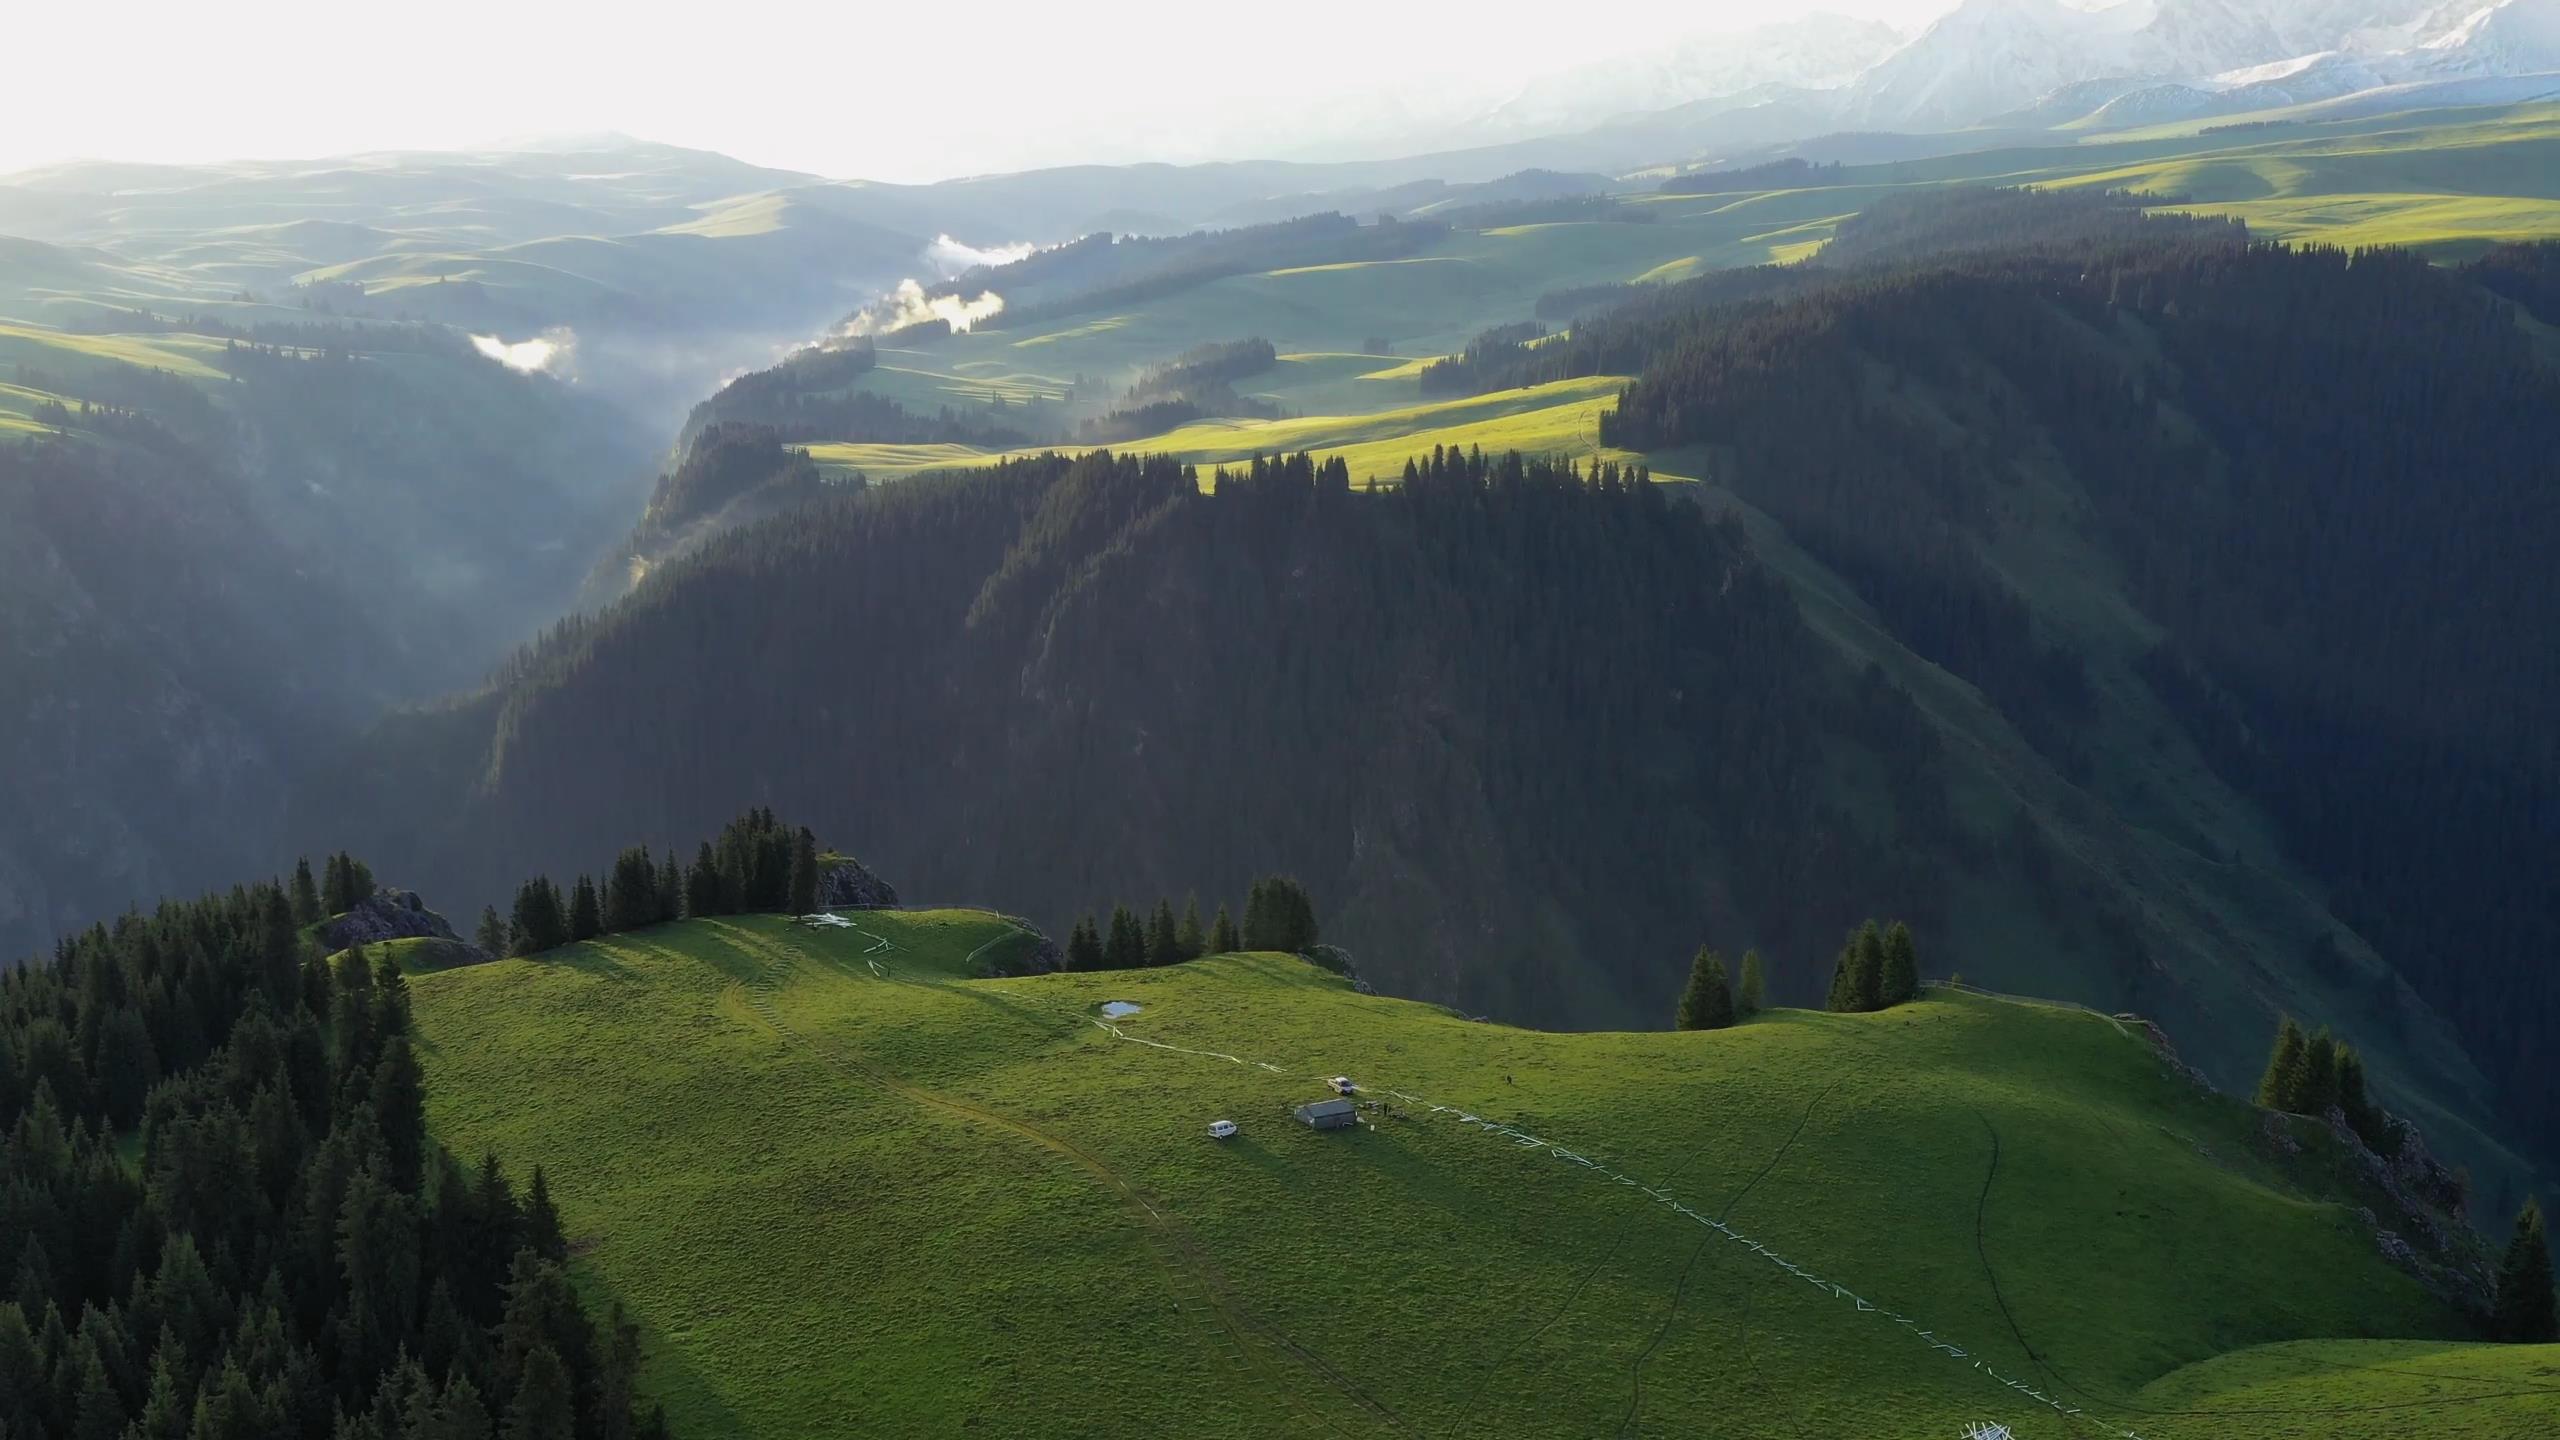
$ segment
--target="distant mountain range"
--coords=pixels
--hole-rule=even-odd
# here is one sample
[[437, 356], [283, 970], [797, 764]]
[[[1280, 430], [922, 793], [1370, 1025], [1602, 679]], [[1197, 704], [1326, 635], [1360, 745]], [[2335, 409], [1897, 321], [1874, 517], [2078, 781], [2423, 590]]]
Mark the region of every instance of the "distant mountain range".
[[2359, 98], [2405, 106], [2510, 103], [2560, 92], [2560, 0], [2130, 0], [2100, 9], [2051, 0], [1968, 0], [1913, 35], [1870, 21], [1820, 13], [1736, 34], [1696, 35], [1532, 80], [1513, 91], [1456, 104], [1429, 120], [1415, 117], [1406, 98], [1307, 148], [1307, 158], [1352, 159], [1436, 149], [1539, 165], [1624, 169], [1663, 162], [1732, 160], [1832, 133], [2105, 131]]

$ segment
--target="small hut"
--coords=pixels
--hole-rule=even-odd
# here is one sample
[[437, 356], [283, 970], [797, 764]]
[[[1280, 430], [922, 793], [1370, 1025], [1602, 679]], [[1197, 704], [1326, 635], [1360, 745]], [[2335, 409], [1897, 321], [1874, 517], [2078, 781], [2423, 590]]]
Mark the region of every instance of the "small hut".
[[1296, 1117], [1312, 1129], [1325, 1130], [1355, 1126], [1358, 1122], [1355, 1104], [1347, 1099], [1334, 1098], [1301, 1104], [1294, 1112]]

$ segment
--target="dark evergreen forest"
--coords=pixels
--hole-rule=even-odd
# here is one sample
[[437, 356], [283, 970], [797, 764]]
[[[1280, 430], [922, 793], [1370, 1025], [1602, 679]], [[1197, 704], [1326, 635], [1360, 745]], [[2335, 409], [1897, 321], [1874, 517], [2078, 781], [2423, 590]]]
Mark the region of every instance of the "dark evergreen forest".
[[[332, 964], [305, 935], [324, 903], [306, 865], [293, 888], [269, 883], [129, 917], [67, 939], [51, 957], [0, 974], [0, 1236], [0, 1434], [16, 1437], [375, 1440], [620, 1440], [665, 1433], [656, 1416], [634, 1416], [639, 1332], [616, 1311], [596, 1325], [566, 1279], [567, 1243], [540, 1167], [511, 1176], [494, 1156], [467, 1172], [429, 1140], [404, 981], [397, 966], [352, 949]], [[332, 890], [346, 891], [359, 866], [332, 861]]]
[[[1660, 1009], [1659, 936], [1713, 926], [1808, 960], [1788, 977], [1810, 999], [1821, 984], [1811, 957], [1883, 894], [1917, 917], [1931, 913], [1930, 859], [1955, 847], [1928, 740], [1899, 693], [1849, 673], [1808, 637], [1785, 591], [1750, 560], [1739, 532], [1630, 473], [1444, 453], [1425, 457], [1399, 491], [1356, 495], [1342, 466], [1273, 460], [1220, 478], [1207, 495], [1182, 466], [1124, 456], [1040, 460], [821, 502], [713, 541], [601, 618], [565, 625], [473, 705], [405, 718], [370, 749], [380, 785], [415, 793], [422, 758], [449, 756], [456, 829], [435, 852], [401, 859], [438, 893], [501, 893], [548, 856], [596, 853], [627, 835], [700, 833], [726, 814], [742, 789], [788, 796], [816, 828], [881, 864], [912, 895], [1002, 901], [1065, 929], [1097, 895], [1236, 893], [1273, 868], [1299, 875], [1378, 984], [1514, 1014], [1651, 1015]], [[1851, 811], [1829, 770], [1841, 755], [1866, 753], [1883, 781]]]

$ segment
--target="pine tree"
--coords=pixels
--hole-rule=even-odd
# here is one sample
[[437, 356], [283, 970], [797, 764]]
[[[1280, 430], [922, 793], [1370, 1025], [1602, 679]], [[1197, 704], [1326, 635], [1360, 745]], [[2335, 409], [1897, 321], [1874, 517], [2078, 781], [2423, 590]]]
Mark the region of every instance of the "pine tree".
[[1226, 906], [1222, 902], [1217, 911], [1211, 930], [1208, 953], [1217, 954], [1233, 953], [1241, 949], [1242, 943], [1238, 929]]
[[601, 914], [596, 888], [590, 876], [582, 875], [577, 880], [570, 906], [568, 924], [570, 942], [586, 941], [597, 937], [601, 932]]
[[1676, 1018], [1677, 1028], [1684, 1030], [1722, 1029], [1733, 1025], [1735, 1017], [1734, 1002], [1729, 986], [1726, 969], [1720, 956], [1709, 947], [1701, 946], [1694, 956], [1690, 978], [1679, 1003]]
[[1163, 967], [1180, 963], [1182, 959], [1178, 926], [1169, 899], [1160, 899], [1147, 924], [1146, 937], [1146, 964], [1151, 967]]
[[722, 877], [711, 845], [708, 841], [701, 843], [694, 863], [687, 875], [685, 890], [685, 912], [689, 917], [700, 918], [724, 913]]
[[539, 1258], [557, 1264], [565, 1264], [567, 1257], [566, 1241], [559, 1215], [549, 1195], [545, 1170], [539, 1163], [534, 1168], [528, 1194], [523, 1207], [524, 1244]]
[[392, 1036], [374, 1068], [370, 1099], [388, 1156], [392, 1186], [406, 1195], [418, 1191], [427, 1147], [423, 1079], [406, 1036]]
[[329, 858], [325, 868], [321, 900], [324, 913], [333, 916], [350, 910], [374, 893], [374, 883], [369, 869], [343, 851]]
[[575, 1411], [571, 1379], [557, 1354], [546, 1344], [532, 1348], [522, 1359], [522, 1372], [501, 1433], [503, 1440], [575, 1440]]
[[1855, 936], [1851, 975], [1854, 1002], [1852, 1008], [1863, 1013], [1881, 1009], [1884, 1003], [1883, 994], [1885, 948], [1881, 931], [1873, 920], [1868, 920]]
[[1177, 945], [1182, 961], [1195, 960], [1208, 953], [1208, 937], [1201, 922], [1196, 894], [1186, 897], [1186, 903], [1177, 932]]
[[643, 928], [657, 922], [659, 905], [656, 893], [657, 868], [645, 846], [622, 850], [608, 875], [603, 895], [601, 930], [606, 933], [618, 933]]
[[1855, 947], [1854, 934], [1837, 954], [1827, 996], [1825, 1009], [1838, 1014], [1855, 1010], [1855, 993], [1853, 977]]
[[1301, 953], [1318, 943], [1319, 930], [1311, 897], [1296, 880], [1282, 876], [1270, 876], [1256, 882], [1249, 893], [1241, 939], [1244, 949]]
[[1240, 946], [1257, 950], [1269, 949], [1272, 926], [1270, 915], [1271, 907], [1268, 880], [1256, 879], [1250, 888], [1243, 912]]
[[1146, 944], [1143, 925], [1125, 905], [1114, 905], [1104, 952], [1104, 968], [1115, 970], [1141, 968], [1146, 962]]
[[1066, 970], [1081, 972], [1100, 971], [1104, 966], [1104, 948], [1094, 917], [1089, 914], [1075, 922], [1068, 943], [1065, 964]]
[[2560, 1340], [2560, 1301], [2555, 1301], [2553, 1269], [2543, 1214], [2538, 1200], [2528, 1199], [2517, 1218], [2511, 1240], [2500, 1268], [2490, 1328], [2494, 1338], [2511, 1343], [2542, 1344]]
[[807, 914], [816, 910], [819, 885], [818, 855], [814, 834], [803, 826], [794, 834], [788, 879], [788, 914]]
[[2337, 1062], [2337, 1043], [2324, 1025], [2305, 1045], [2302, 1072], [2302, 1082], [2296, 1104], [2287, 1108], [2316, 1117], [2323, 1117], [2336, 1102], [2338, 1091]]
[[297, 926], [307, 926], [325, 918], [321, 910], [321, 899], [307, 856], [298, 859], [290, 894], [293, 918]]
[[658, 905], [657, 919], [659, 923], [670, 923], [684, 918], [685, 888], [684, 872], [678, 862], [674, 849], [670, 847], [666, 853], [657, 879], [656, 890]]
[[1758, 1013], [1765, 1008], [1765, 986], [1764, 963], [1757, 949], [1748, 949], [1743, 957], [1738, 1000], [1740, 1012], [1747, 1015]]
[[2256, 1103], [2266, 1109], [2291, 1113], [2297, 1106], [2303, 1090], [2307, 1043], [2301, 1029], [2289, 1015], [2281, 1020], [2277, 1037], [2257, 1092]]
[[1905, 922], [1896, 921], [1887, 930], [1884, 939], [1881, 996], [1883, 1005], [1890, 1006], [1916, 1000], [1920, 991], [1916, 952], [1911, 934]]
[[480, 949], [493, 956], [506, 954], [509, 948], [509, 934], [506, 926], [492, 906], [485, 906], [475, 933], [475, 942]]
[[537, 876], [520, 887], [513, 909], [511, 952], [519, 956], [543, 953], [568, 942], [568, 925], [557, 887], [546, 877]]
[[2382, 1113], [2370, 1098], [2366, 1071], [2360, 1055], [2353, 1047], [2340, 1042], [2336, 1050], [2337, 1103], [2351, 1130], [2370, 1148], [2379, 1150], [2383, 1139], [2384, 1121]]

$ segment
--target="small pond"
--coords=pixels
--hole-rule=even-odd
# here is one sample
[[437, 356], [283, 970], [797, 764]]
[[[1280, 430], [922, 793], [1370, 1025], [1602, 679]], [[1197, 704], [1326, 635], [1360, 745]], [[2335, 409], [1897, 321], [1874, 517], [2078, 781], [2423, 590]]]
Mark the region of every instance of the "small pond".
[[1121, 1018], [1139, 1013], [1142, 1007], [1135, 1003], [1123, 1001], [1105, 1002], [1100, 1008], [1102, 1015], [1108, 1018]]

